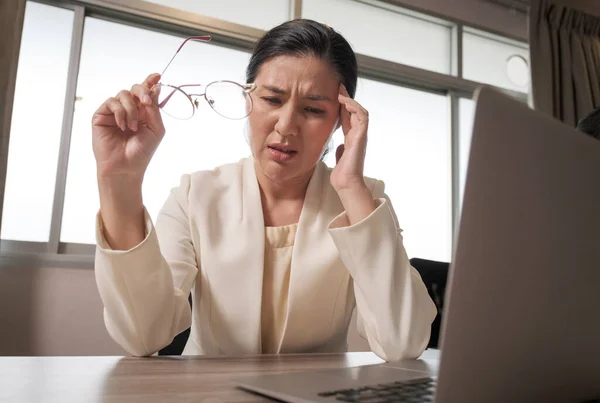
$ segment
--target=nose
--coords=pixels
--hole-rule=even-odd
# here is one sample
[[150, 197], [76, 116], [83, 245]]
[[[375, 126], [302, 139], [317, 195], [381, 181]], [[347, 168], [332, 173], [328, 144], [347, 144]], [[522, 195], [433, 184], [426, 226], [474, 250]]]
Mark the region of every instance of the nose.
[[299, 130], [298, 119], [298, 114], [292, 102], [288, 102], [277, 109], [277, 122], [275, 126], [275, 130], [282, 136], [298, 135]]

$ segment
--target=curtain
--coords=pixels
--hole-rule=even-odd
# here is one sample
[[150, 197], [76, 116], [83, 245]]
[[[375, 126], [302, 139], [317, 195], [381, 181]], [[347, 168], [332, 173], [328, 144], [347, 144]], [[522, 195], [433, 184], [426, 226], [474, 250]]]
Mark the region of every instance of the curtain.
[[600, 105], [600, 18], [555, 2], [551, 0], [532, 0], [529, 19], [530, 50], [531, 54], [532, 96], [535, 109], [549, 114], [569, 125], [575, 126], [578, 121]]

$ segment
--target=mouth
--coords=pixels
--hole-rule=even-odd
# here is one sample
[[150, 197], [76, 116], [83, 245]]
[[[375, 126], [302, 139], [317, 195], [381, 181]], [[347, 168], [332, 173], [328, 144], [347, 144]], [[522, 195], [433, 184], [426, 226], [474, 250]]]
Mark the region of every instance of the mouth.
[[297, 151], [290, 148], [278, 146], [268, 146], [269, 149], [280, 152], [290, 155], [296, 154], [297, 152]]
[[267, 148], [272, 159], [277, 162], [286, 162], [292, 160], [297, 153], [297, 151], [288, 146], [280, 144], [274, 144], [272, 145], [268, 145]]

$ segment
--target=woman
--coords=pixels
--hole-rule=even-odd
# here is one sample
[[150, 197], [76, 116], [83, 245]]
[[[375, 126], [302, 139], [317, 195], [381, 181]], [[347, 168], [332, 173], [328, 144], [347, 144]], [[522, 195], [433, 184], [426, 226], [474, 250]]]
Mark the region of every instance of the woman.
[[[184, 175], [179, 186], [173, 189], [160, 213], [155, 228], [144, 207], [141, 192], [144, 173], [165, 132], [153, 87], [161, 77], [156, 74], [102, 104], [93, 117], [93, 145], [96, 160], [101, 207], [97, 219], [96, 281], [105, 307], [104, 316], [109, 335], [133, 356], [150, 355], [169, 344], [176, 335], [191, 325], [191, 334], [183, 354], [240, 354], [347, 351], [347, 330], [355, 305], [358, 312], [358, 330], [376, 354], [387, 360], [418, 357], [426, 347], [436, 310], [417, 272], [411, 267], [403, 246], [398, 223], [381, 181], [363, 177], [368, 125], [368, 112], [353, 99], [357, 81], [356, 57], [347, 41], [332, 29], [311, 20], [293, 20], [270, 30], [257, 44], [247, 69], [247, 83], [255, 83], [248, 125], [252, 157], [208, 171]], [[341, 124], [345, 138], [334, 170], [319, 161], [331, 134]], [[190, 291], [193, 297], [193, 311], [187, 302]]]

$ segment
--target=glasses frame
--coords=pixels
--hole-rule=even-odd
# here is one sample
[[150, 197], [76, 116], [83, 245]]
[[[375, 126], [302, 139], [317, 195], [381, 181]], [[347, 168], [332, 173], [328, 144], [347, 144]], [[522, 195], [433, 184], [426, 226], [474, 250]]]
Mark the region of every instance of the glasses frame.
[[[201, 36], [195, 36], [187, 37], [182, 43], [161, 73], [161, 80], [151, 88], [152, 92], [158, 87], [162, 88], [167, 87], [172, 89], [171, 93], [167, 95], [163, 101], [158, 104], [159, 109], [163, 110], [163, 108], [167, 103], [171, 97], [179, 91], [190, 101], [192, 108], [192, 114], [187, 118], [178, 118], [166, 112], [170, 116], [176, 119], [183, 120], [191, 119], [195, 115], [195, 111], [199, 108], [198, 98], [202, 96], [214, 112], [223, 117], [232, 120], [238, 120], [246, 118], [251, 112], [253, 108], [253, 102], [252, 98], [249, 94], [256, 89], [256, 83], [241, 84], [237, 82], [229, 80], [217, 80], [205, 85], [203, 84], [187, 84], [177, 85], [167, 84], [162, 82], [162, 77], [185, 44], [192, 40], [195, 41], [208, 42], [212, 39], [210, 35], [205, 35]], [[206, 94], [212, 84], [226, 83], [239, 86], [245, 95], [249, 106], [245, 115], [238, 118], [234, 118], [226, 116], [214, 108], [214, 101], [209, 99]], [[197, 93], [190, 93], [183, 90], [186, 87], [204, 87], [204, 91]]]

